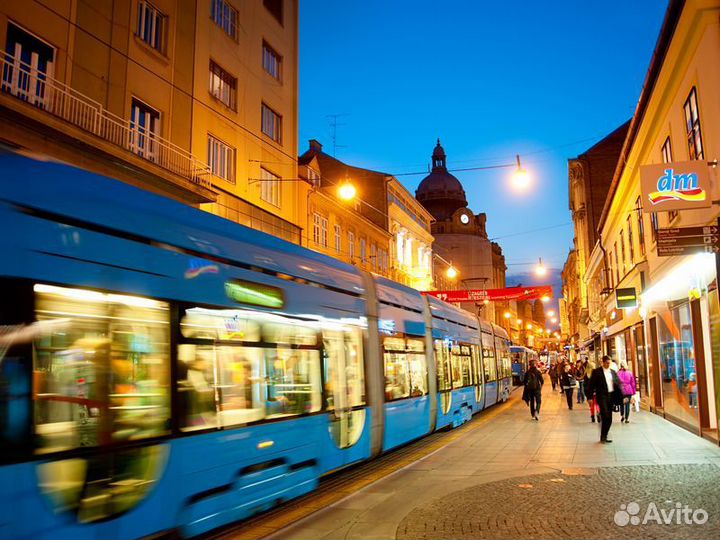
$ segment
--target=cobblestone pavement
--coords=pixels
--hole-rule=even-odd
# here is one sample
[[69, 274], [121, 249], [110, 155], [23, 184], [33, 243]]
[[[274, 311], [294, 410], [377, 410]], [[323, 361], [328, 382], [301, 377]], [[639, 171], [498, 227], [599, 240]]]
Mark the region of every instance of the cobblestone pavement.
[[[513, 405], [492, 413], [490, 420], [472, 420], [480, 423], [443, 448], [270, 536], [274, 539], [344, 538], [348, 539], [447, 538], [720, 538], [720, 448], [648, 412], [631, 413], [630, 424], [615, 423], [611, 430], [612, 445], [599, 444], [599, 425], [591, 423], [587, 405], [576, 404], [569, 412], [563, 396], [544, 385], [541, 420], [534, 423], [517, 390], [513, 395]], [[651, 501], [667, 513], [678, 503], [709, 512], [705, 525], [615, 525], [615, 512], [638, 511], [634, 514], [619, 514], [619, 519], [643, 518]]]
[[[719, 467], [713, 464], [684, 464], [587, 469], [581, 474], [566, 475], [559, 472], [527, 476], [489, 483], [461, 490], [416, 508], [402, 520], [397, 530], [397, 539], [449, 539], [586, 538], [590, 539], [611, 538], [704, 538], [713, 539], [720, 538], [720, 498], [718, 494]], [[683, 514], [677, 511], [677, 503], [696, 512]], [[671, 524], [661, 522], [667, 516]]]

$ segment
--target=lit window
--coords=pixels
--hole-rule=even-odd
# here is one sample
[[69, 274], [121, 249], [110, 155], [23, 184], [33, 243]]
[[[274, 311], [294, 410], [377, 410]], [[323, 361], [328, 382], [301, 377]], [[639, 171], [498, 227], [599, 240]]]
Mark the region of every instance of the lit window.
[[336, 224], [334, 227], [334, 231], [335, 249], [336, 252], [339, 253], [341, 252], [341, 226]]
[[355, 236], [353, 232], [348, 232], [348, 248], [349, 256], [352, 260], [353, 259], [355, 255]]
[[129, 144], [131, 151], [144, 158], [153, 161], [157, 159], [159, 152], [158, 138], [160, 113], [136, 99], [132, 99]]
[[281, 141], [282, 117], [279, 115], [269, 107], [263, 103], [262, 106], [262, 132], [276, 142], [280, 143]]
[[232, 76], [227, 72], [211, 60], [209, 70], [209, 90], [211, 95], [228, 107], [235, 110], [236, 106], [237, 83], [237, 79]]
[[689, 156], [691, 160], [700, 160], [704, 159], [704, 151], [700, 123], [696, 88], [693, 87], [684, 105], [684, 109], [686, 122], [686, 128]]
[[324, 247], [328, 247], [328, 222], [327, 218], [317, 213], [313, 213], [313, 240], [315, 244]]
[[166, 16], [161, 13], [157, 8], [145, 0], [139, 0], [138, 5], [138, 18], [137, 22], [136, 35], [151, 47], [163, 53], [164, 45], [164, 35], [166, 23]]
[[280, 187], [281, 181], [280, 177], [261, 167], [261, 178], [260, 187], [261, 191], [260, 195], [261, 199], [268, 203], [278, 207], [280, 206]]
[[385, 372], [385, 396], [387, 401], [411, 397], [419, 397], [427, 394], [427, 366], [424, 343], [421, 339], [405, 339], [401, 337], [387, 337], [383, 340]]
[[208, 161], [212, 174], [229, 182], [235, 183], [235, 149], [227, 145], [209, 134], [208, 139]]
[[282, 58], [274, 49], [264, 42], [263, 45], [263, 69], [274, 78], [279, 81], [281, 78], [281, 74]]
[[367, 262], [367, 256], [366, 241], [363, 237], [360, 240], [360, 258], [363, 263]]
[[238, 14], [237, 10], [233, 8], [227, 0], [211, 0], [211, 18], [218, 26], [224, 30], [227, 35], [234, 39], [237, 39], [237, 30]]

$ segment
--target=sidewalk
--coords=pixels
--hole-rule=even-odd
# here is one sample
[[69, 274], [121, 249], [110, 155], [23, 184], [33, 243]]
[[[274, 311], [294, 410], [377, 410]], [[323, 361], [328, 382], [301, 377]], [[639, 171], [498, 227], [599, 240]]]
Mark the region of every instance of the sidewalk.
[[[720, 478], [720, 448], [648, 412], [631, 413], [630, 424], [620, 424], [617, 414], [610, 433], [613, 444], [599, 444], [599, 425], [591, 423], [587, 405], [574, 404], [574, 410], [568, 411], [564, 395], [551, 392], [549, 380], [544, 389], [540, 422], [533, 422], [518, 390], [512, 394], [513, 405], [498, 412], [491, 409], [480, 415], [481, 425], [436, 452], [271, 536], [278, 539], [307, 538], [564, 538], [720, 538], [720, 499], [717, 486]], [[629, 519], [642, 519], [650, 502], [668, 510], [678, 503], [708, 512], [708, 521], [702, 525], [631, 524]], [[635, 510], [634, 502], [639, 503], [637, 516], [626, 513]]]

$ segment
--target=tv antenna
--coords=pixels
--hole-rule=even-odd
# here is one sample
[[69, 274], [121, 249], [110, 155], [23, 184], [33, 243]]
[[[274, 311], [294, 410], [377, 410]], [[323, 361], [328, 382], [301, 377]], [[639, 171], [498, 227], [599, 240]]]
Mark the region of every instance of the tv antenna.
[[345, 117], [349, 116], [349, 113], [342, 113], [338, 114], [334, 114], [326, 115], [326, 118], [328, 118], [330, 123], [332, 146], [333, 144], [333, 157], [336, 157], [336, 150], [339, 148], [346, 148], [346, 146], [337, 144], [337, 131], [339, 126], [344, 126], [347, 124], [338, 122], [338, 118]]

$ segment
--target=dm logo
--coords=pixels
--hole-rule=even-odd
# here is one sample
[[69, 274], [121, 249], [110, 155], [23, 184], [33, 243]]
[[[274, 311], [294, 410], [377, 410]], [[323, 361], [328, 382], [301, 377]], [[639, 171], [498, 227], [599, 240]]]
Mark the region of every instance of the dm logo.
[[664, 170], [665, 174], [657, 179], [657, 190], [648, 194], [650, 202], [655, 205], [668, 201], [677, 201], [698, 202], [706, 200], [706, 191], [699, 186], [698, 177], [696, 173], [681, 174], [674, 174], [672, 167]]

